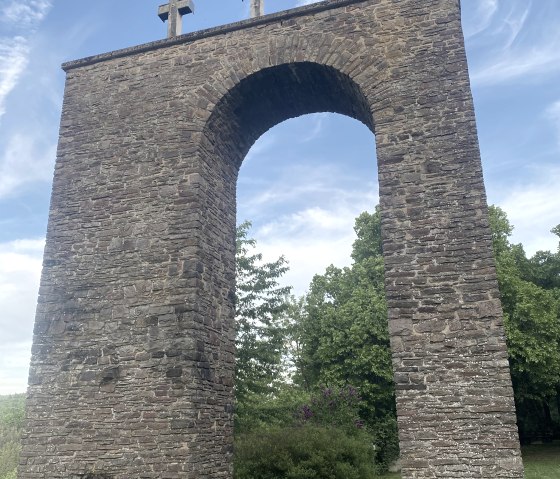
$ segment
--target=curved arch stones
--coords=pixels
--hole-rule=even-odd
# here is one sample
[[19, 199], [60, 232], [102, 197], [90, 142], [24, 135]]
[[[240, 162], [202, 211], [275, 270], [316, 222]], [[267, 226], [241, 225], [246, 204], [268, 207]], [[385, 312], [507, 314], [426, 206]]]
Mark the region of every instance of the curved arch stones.
[[315, 5], [66, 64], [67, 79], [29, 381], [28, 416], [19, 479], [99, 477], [165, 479], [231, 478], [234, 339], [232, 297], [234, 270], [235, 192], [238, 167], [253, 142], [268, 128], [289, 117], [316, 111], [335, 111], [359, 119], [376, 132], [386, 276], [404, 478], [523, 478], [522, 469], [471, 95], [461, 29], [459, 0], [333, 0]]

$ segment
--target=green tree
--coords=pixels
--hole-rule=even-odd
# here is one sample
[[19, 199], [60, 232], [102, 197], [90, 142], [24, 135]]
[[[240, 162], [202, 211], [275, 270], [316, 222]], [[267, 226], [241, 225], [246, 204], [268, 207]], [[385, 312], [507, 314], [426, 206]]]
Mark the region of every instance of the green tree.
[[19, 461], [20, 449], [20, 443], [24, 420], [25, 397], [22, 393], [18, 395], [4, 396], [0, 397], [0, 479], [15, 479], [17, 466]]
[[283, 256], [272, 262], [263, 262], [262, 254], [256, 251], [256, 241], [248, 237], [251, 223], [245, 222], [237, 228], [237, 244], [236, 269], [237, 279], [235, 300], [237, 333], [236, 338], [237, 351], [235, 392], [239, 419], [239, 413], [247, 410], [252, 403], [257, 404], [263, 397], [276, 391], [282, 379], [282, 360], [285, 352], [286, 332], [284, 312], [288, 309], [287, 296], [292, 288], [280, 286], [278, 280], [288, 270], [287, 261]]
[[[532, 278], [531, 278], [534, 283], [546, 289], [556, 290], [555, 293], [560, 292], [560, 241], [559, 246], [555, 253], [548, 251], [538, 251], [529, 261]], [[560, 239], [560, 225], [558, 225], [550, 231]]]
[[357, 218], [355, 228], [357, 238], [353, 246], [352, 257], [354, 261], [351, 267], [341, 268], [329, 266], [324, 275], [317, 275], [313, 278], [305, 307], [305, 314], [301, 319], [299, 340], [301, 347], [296, 380], [309, 389], [325, 385], [341, 388], [350, 385], [357, 388], [363, 400], [360, 415], [378, 438], [377, 443], [385, 455], [380, 462], [389, 462], [396, 454], [397, 448], [394, 389], [384, 284], [384, 269], [381, 240], [379, 210], [372, 214], [365, 212]]
[[357, 235], [352, 254], [354, 261], [351, 267], [341, 268], [330, 265], [324, 274], [314, 276], [305, 308], [307, 314], [302, 318], [301, 331], [301, 356], [299, 372], [302, 381], [308, 388], [322, 384], [341, 387], [347, 385], [356, 386], [369, 406], [367, 413], [370, 418], [394, 412], [394, 393], [384, 283], [384, 269], [381, 251], [379, 212], [372, 214], [366, 212], [357, 217], [355, 230]]
[[[520, 431], [523, 440], [538, 436], [550, 439], [559, 432], [560, 423], [554, 413], [554, 409], [560, 413], [560, 329], [560, 296], [555, 288], [558, 274], [554, 269], [560, 262], [557, 254], [546, 252], [540, 252], [528, 260], [521, 245], [510, 244], [509, 238], [513, 229], [510, 224], [505, 213], [498, 207], [489, 207], [490, 218], [499, 284], [501, 294], [509, 357]], [[554, 407], [555, 401], [558, 407]]]

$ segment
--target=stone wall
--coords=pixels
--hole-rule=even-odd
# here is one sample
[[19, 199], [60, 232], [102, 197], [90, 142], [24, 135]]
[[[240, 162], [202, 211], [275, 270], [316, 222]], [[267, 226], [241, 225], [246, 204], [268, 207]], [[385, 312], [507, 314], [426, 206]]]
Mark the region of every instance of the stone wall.
[[231, 478], [234, 343], [233, 304], [236, 177], [240, 164], [254, 141], [267, 129], [286, 119], [310, 112], [331, 111], [351, 116], [367, 124], [376, 135], [390, 328], [392, 340], [404, 478], [523, 478], [471, 94], [457, 0], [333, 0], [314, 5], [66, 64], [67, 79], [29, 381], [27, 423], [19, 479], [88, 478], [130, 479]]

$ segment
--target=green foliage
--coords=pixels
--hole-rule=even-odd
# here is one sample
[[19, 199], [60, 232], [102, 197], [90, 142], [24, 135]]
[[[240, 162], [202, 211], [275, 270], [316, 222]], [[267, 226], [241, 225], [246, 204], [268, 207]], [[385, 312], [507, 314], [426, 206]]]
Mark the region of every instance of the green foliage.
[[279, 286], [278, 280], [288, 269], [284, 256], [273, 262], [267, 263], [262, 262], [262, 254], [254, 252], [256, 241], [247, 237], [251, 224], [246, 221], [237, 228], [237, 241], [236, 272], [237, 278], [235, 303], [237, 331], [236, 342], [237, 353], [235, 393], [237, 402], [249, 401], [249, 396], [256, 394], [269, 394], [274, 392], [276, 383], [281, 379], [282, 359], [285, 349], [285, 330], [283, 314], [287, 307], [286, 298], [292, 288]]
[[299, 408], [297, 416], [300, 424], [310, 424], [326, 427], [335, 427], [344, 431], [351, 436], [355, 435], [368, 436], [368, 442], [375, 445], [375, 460], [380, 470], [385, 470], [399, 455], [396, 418], [394, 414], [387, 414], [381, 418], [377, 417], [374, 421], [367, 423], [363, 419], [363, 411], [367, 411], [370, 406], [361, 396], [358, 390], [352, 386], [347, 386], [343, 388], [323, 387], [312, 394], [308, 402]]
[[320, 426], [333, 426], [352, 434], [364, 428], [364, 423], [359, 414], [359, 407], [362, 400], [357, 389], [352, 386], [348, 386], [344, 388], [336, 388], [324, 387], [316, 393], [311, 396], [310, 401], [299, 408], [297, 416], [301, 424], [314, 424]]
[[[313, 407], [314, 415], [311, 426], [319, 428], [335, 428], [351, 435], [358, 434], [367, 439], [367, 444], [375, 444], [375, 456], [385, 464], [398, 455], [392, 376], [385, 297], [379, 214], [363, 213], [356, 221], [357, 238], [354, 247], [352, 268], [341, 269], [330, 267], [324, 276], [315, 276], [309, 295], [305, 298], [286, 300], [286, 290], [278, 289], [276, 281], [286, 269], [283, 257], [275, 263], [263, 265], [261, 256], [254, 252], [255, 241], [248, 239], [248, 223], [242, 224], [238, 231], [238, 372], [236, 390], [236, 434], [238, 438], [293, 427], [296, 410], [300, 417], [304, 407]], [[319, 400], [327, 390], [333, 394], [327, 403]], [[355, 384], [365, 399], [360, 400], [356, 390], [349, 386]], [[318, 394], [312, 394], [323, 384], [329, 384]], [[268, 357], [258, 349], [261, 341]], [[273, 294], [256, 296], [255, 291]], [[263, 277], [273, 282], [262, 281]]]
[[25, 395], [21, 394], [16, 395], [0, 396], [0, 427], [14, 427], [18, 428], [22, 426], [25, 414]]
[[[531, 269], [531, 280], [540, 287], [547, 289], [557, 289], [556, 293], [560, 292], [560, 241], [556, 254], [548, 251], [539, 251], [528, 261]], [[558, 225], [550, 231], [560, 238], [560, 225]]]
[[309, 393], [290, 384], [279, 384], [274, 394], [247, 394], [242, 401], [237, 401], [236, 405], [235, 428], [235, 435], [258, 430], [263, 430], [282, 427], [293, 424], [298, 410], [301, 405], [309, 401]]
[[17, 465], [19, 461], [20, 449], [20, 441], [24, 422], [25, 410], [25, 397], [22, 393], [21, 395], [4, 396], [0, 398], [0, 479], [16, 479]]
[[354, 229], [357, 237], [353, 244], [353, 250], [351, 256], [355, 263], [359, 263], [368, 258], [380, 258], [383, 253], [382, 249], [381, 228], [381, 220], [379, 207], [376, 207], [374, 215], [367, 212], [361, 213], [356, 219]]
[[[509, 241], [512, 229], [504, 212], [495, 206], [489, 209], [499, 284], [501, 294], [511, 371], [517, 409], [519, 427], [522, 440], [527, 441], [532, 438], [549, 439], [560, 434], [560, 419], [557, 413], [560, 408], [560, 289], [558, 289], [560, 270], [560, 253], [540, 252], [528, 260], [521, 245], [512, 245]], [[559, 233], [560, 227], [552, 230]]]
[[316, 275], [313, 279], [299, 323], [298, 339], [299, 349], [296, 362], [297, 371], [294, 380], [310, 390], [325, 384], [333, 388], [344, 388], [351, 385], [358, 389], [362, 399], [359, 412], [360, 416], [374, 436], [383, 463], [390, 463], [398, 454], [398, 445], [395, 415], [395, 400], [384, 285], [384, 269], [381, 240], [379, 210], [373, 214], [363, 213], [357, 218], [355, 229], [357, 235], [352, 254], [355, 263], [349, 268], [328, 267], [324, 275]]
[[502, 278], [502, 293], [506, 331], [512, 373], [515, 383], [516, 396], [520, 399], [537, 399], [554, 395], [556, 386], [560, 383], [560, 336], [559, 305], [552, 293], [534, 284], [515, 277]]
[[370, 479], [376, 477], [377, 469], [374, 462], [375, 449], [364, 432], [351, 436], [342, 429], [312, 426], [304, 426], [254, 432], [237, 436], [235, 442], [234, 479]]
[[340, 387], [354, 385], [368, 405], [363, 412], [368, 422], [394, 412], [394, 391], [384, 286], [384, 267], [381, 252], [379, 212], [372, 214], [364, 213], [358, 217], [355, 229], [358, 235], [353, 252], [354, 264], [349, 268], [328, 267], [324, 275], [316, 275], [312, 281], [300, 327], [301, 352], [299, 362], [299, 379], [309, 388], [324, 384]]

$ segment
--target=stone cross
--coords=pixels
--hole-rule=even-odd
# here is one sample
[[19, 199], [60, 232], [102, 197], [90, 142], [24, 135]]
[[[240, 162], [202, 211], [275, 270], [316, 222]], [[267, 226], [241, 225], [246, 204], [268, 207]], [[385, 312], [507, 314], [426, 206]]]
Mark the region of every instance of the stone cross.
[[264, 15], [264, 0], [251, 0], [251, 6], [250, 8], [251, 18], [253, 18]]
[[168, 21], [168, 38], [172, 38], [182, 34], [182, 16], [190, 13], [194, 13], [194, 4], [192, 0], [170, 0], [168, 4], [161, 5], [158, 11], [158, 15], [162, 21]]

